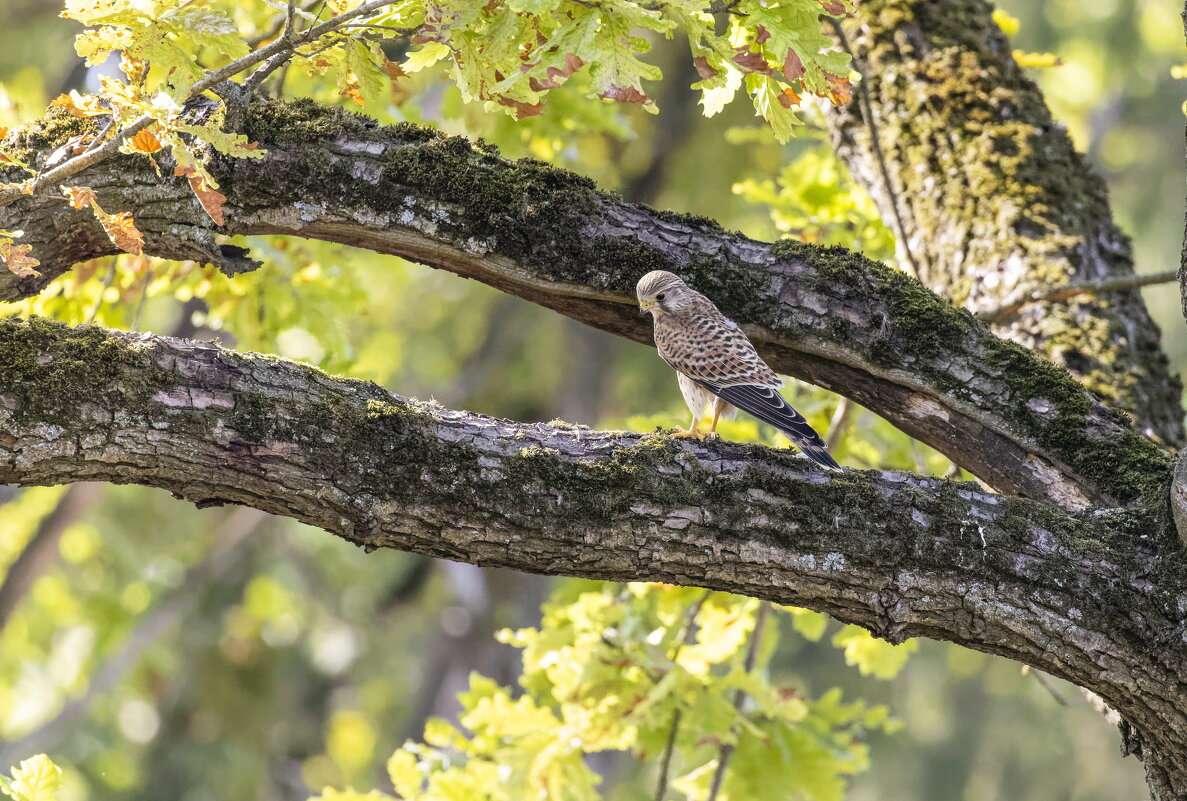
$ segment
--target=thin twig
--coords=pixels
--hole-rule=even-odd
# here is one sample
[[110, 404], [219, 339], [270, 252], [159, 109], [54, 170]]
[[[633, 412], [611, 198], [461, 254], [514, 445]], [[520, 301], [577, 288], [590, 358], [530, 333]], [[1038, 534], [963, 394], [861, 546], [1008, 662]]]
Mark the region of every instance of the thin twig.
[[853, 403], [849, 398], [842, 396], [831, 419], [825, 445], [826, 449], [831, 452], [839, 442], [847, 426], [854, 407]]
[[[285, 28], [288, 21], [288, 14], [286, 9], [286, 13], [278, 14], [268, 30], [254, 38], [248, 41], [249, 46], [253, 49], [264, 43], [272, 40], [278, 36]], [[322, 0], [310, 0], [300, 6], [300, 10], [306, 13], [310, 12], [312, 8], [318, 4]]]
[[[661, 760], [660, 774], [657, 782], [655, 801], [661, 801], [666, 793], [671, 763], [678, 731], [682, 718], [682, 711], [678, 709], [674, 711], [669, 734]], [[682, 648], [690, 644], [693, 637], [695, 620], [712, 591], [706, 589], [687, 614], [676, 645], [670, 658], [675, 662]]]
[[149, 285], [153, 276], [153, 269], [150, 264], [147, 268], [144, 279], [141, 294], [130, 327], [130, 331], [137, 331], [146, 302]]
[[[391, 4], [397, 0], [369, 0], [355, 9], [346, 12], [292, 36], [279, 39], [214, 71], [208, 71], [206, 76], [191, 86], [186, 95], [187, 101], [256, 65], [276, 59], [268, 73], [285, 60], [298, 46], [312, 42], [342, 26], [346, 22]], [[101, 147], [73, 158], [43, 174], [33, 182], [30, 194], [34, 193], [76, 174], [116, 154], [124, 140], [152, 125], [157, 120], [154, 116], [144, 115], [132, 122]], [[9, 205], [25, 194], [16, 188], [0, 192], [0, 208]]]
[[[745, 660], [744, 668], [747, 673], [752, 672], [757, 661], [757, 656], [761, 642], [763, 630], [769, 610], [769, 603], [763, 602], [760, 606], [755, 619], [754, 629], [751, 635]], [[715, 801], [720, 790], [728, 765], [736, 746], [732, 743], [726, 743], [721, 746], [718, 764], [713, 777], [707, 801]], [[735, 693], [733, 706], [736, 712], [740, 712], [746, 694], [739, 688]]]
[[85, 323], [89, 325], [93, 323], [103, 305], [106, 292], [113, 282], [116, 274], [116, 269], [119, 257], [116, 255], [111, 257], [109, 264], [109, 268], [102, 284], [98, 299], [86, 318]]
[[1035, 291], [1019, 299], [996, 308], [976, 313], [978, 318], [986, 322], [996, 322], [1014, 315], [1027, 305], [1034, 303], [1063, 301], [1084, 294], [1099, 294], [1112, 291], [1121, 291], [1159, 284], [1177, 281], [1177, 270], [1170, 270], [1162, 272], [1142, 275], [1126, 275], [1097, 282], [1070, 284], [1041, 291]]
[[670, 767], [678, 732], [682, 719], [682, 710], [676, 708], [673, 715], [668, 737], [661, 760], [660, 773], [656, 786], [655, 801], [662, 801], [666, 793], [670, 771]]
[[16, 559], [9, 567], [0, 583], [0, 632], [4, 628], [11, 615], [39, 577], [54, 563], [59, 553], [59, 545], [62, 534], [92, 509], [100, 497], [102, 484], [85, 482], [70, 486], [59, 498], [54, 508], [40, 520], [34, 532]]

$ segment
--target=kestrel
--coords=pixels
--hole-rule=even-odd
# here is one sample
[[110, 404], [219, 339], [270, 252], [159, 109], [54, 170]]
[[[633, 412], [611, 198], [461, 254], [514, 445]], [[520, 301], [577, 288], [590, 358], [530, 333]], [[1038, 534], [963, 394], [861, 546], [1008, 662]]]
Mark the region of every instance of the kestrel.
[[752, 344], [736, 323], [726, 318], [708, 298], [687, 286], [679, 276], [667, 271], [653, 271], [642, 277], [637, 284], [637, 297], [642, 313], [651, 312], [654, 323], [654, 340], [661, 358], [677, 372], [680, 388], [692, 415], [691, 428], [674, 436], [704, 438], [698, 427], [707, 405], [712, 403], [713, 417], [708, 433], [713, 435], [720, 417], [737, 407], [774, 426], [813, 461], [829, 469], [839, 469], [839, 465], [830, 455], [822, 438], [778, 392], [783, 383], [758, 354]]

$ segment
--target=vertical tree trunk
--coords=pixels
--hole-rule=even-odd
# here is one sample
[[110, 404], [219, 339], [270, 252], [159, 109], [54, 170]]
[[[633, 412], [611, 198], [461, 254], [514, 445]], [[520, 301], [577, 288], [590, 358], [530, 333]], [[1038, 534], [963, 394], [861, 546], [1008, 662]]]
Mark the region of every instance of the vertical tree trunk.
[[1104, 182], [1075, 151], [1063, 127], [1053, 121], [1037, 87], [1022, 74], [986, 0], [864, 0], [841, 28], [863, 78], [851, 102], [829, 114], [834, 144], [856, 179], [870, 191], [898, 238], [900, 263], [938, 293], [992, 320], [995, 332], [1041, 352], [1068, 369], [1110, 404], [1133, 414], [1142, 430], [1175, 445], [1183, 440], [1180, 382], [1171, 375], [1154, 325], [1136, 288], [1057, 301], [1022, 302], [1011, 314], [992, 314], [1047, 289], [1133, 274], [1131, 243], [1112, 221]]

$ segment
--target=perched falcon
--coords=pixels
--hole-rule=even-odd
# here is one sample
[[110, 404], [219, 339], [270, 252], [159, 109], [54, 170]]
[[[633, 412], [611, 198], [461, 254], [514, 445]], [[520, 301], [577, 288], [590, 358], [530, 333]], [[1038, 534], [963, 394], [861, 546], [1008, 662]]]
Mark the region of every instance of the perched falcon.
[[692, 415], [691, 428], [674, 436], [702, 438], [699, 426], [707, 405], [713, 403], [713, 419], [708, 433], [714, 433], [720, 416], [738, 408], [774, 426], [808, 457], [826, 468], [839, 469], [839, 464], [827, 453], [825, 442], [797, 411], [788, 404], [778, 392], [783, 383], [758, 354], [750, 341], [734, 322], [725, 317], [707, 297], [688, 287], [680, 277], [668, 271], [653, 271], [642, 277], [637, 284], [637, 297], [642, 313], [651, 312], [654, 323], [654, 340], [660, 355], [668, 365], [677, 371], [680, 388]]

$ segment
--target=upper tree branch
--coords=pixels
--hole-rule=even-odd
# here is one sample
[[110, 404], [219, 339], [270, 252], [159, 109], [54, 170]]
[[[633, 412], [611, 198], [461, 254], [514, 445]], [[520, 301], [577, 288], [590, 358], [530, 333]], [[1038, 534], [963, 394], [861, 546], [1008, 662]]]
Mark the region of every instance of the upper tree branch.
[[836, 150], [896, 228], [901, 260], [931, 289], [979, 315], [1006, 308], [1011, 316], [993, 320], [994, 332], [1030, 347], [1064, 366], [1109, 403], [1134, 415], [1141, 429], [1175, 445], [1183, 440], [1182, 389], [1162, 353], [1158, 332], [1136, 287], [1111, 293], [1106, 302], [1074, 291], [1076, 287], [1134, 279], [1132, 244], [1113, 222], [1104, 181], [1075, 150], [1066, 130], [1052, 119], [1039, 89], [1019, 68], [986, 0], [863, 0], [841, 27], [863, 77], [856, 102], [834, 109], [829, 116]]
[[692, 444], [656, 437], [502, 421], [399, 398], [370, 383], [333, 378], [303, 365], [226, 351], [206, 343], [10, 319], [0, 325], [0, 481], [36, 485], [98, 480], [161, 487], [195, 504], [236, 503], [301, 520], [368, 547], [389, 547], [479, 564], [603, 579], [657, 581], [695, 585], [821, 610], [892, 640], [925, 635], [1020, 660], [1096, 692], [1125, 717], [1159, 770], [1187, 777], [1187, 705], [1181, 702], [1187, 677], [1187, 571], [1161, 510], [1119, 509], [1074, 515], [1047, 504], [993, 494], [969, 485], [884, 471], [825, 473], [791, 452], [719, 442]]
[[[159, 178], [144, 159], [125, 157], [92, 168], [78, 181], [97, 189], [105, 210], [133, 210], [150, 254], [242, 267], [242, 250], [219, 244], [214, 234], [280, 233], [327, 240], [397, 255], [477, 279], [607, 331], [650, 343], [650, 327], [637, 316], [632, 297], [635, 282], [645, 271], [660, 268], [679, 272], [743, 325], [774, 368], [843, 393], [946, 454], [997, 489], [1052, 501], [1066, 509], [1130, 502], [1144, 495], [1165, 499], [1170, 457], [1098, 403], [1064, 371], [993, 335], [968, 313], [955, 309], [903, 274], [849, 252], [786, 242], [771, 245], [726, 232], [711, 221], [654, 211], [601, 193], [586, 179], [532, 161], [509, 163], [490, 151], [410, 125], [389, 127], [304, 102], [256, 104], [248, 108], [246, 133], [268, 150], [267, 158], [231, 161], [209, 157], [227, 201], [227, 227], [216, 230], [182, 179]], [[49, 198], [27, 197], [0, 211], [0, 228], [24, 229], [45, 274], [41, 279], [0, 275], [0, 299], [32, 295], [78, 261], [114, 252], [114, 248], [92, 216]], [[45, 121], [13, 135], [12, 144], [27, 163], [86, 124], [52, 114]]]

